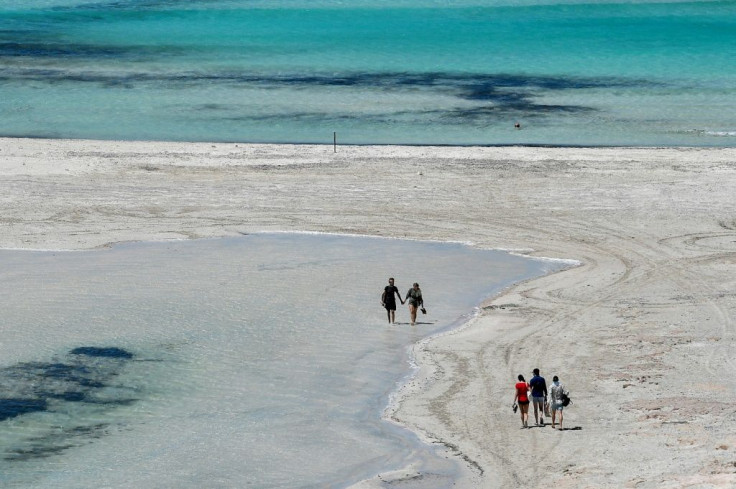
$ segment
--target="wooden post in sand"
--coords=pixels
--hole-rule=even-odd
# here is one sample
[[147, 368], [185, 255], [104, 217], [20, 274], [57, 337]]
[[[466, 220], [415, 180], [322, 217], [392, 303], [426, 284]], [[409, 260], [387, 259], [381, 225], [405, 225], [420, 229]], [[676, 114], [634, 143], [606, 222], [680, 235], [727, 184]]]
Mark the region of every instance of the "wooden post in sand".
[[336, 154], [336, 132], [333, 132], [333, 149]]

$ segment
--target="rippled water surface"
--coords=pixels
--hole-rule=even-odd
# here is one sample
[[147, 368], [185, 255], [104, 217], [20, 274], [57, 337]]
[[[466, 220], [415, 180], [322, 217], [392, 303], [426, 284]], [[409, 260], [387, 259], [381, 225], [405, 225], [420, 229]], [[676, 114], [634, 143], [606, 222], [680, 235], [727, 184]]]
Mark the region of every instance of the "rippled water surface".
[[0, 4], [0, 135], [95, 138], [273, 142], [332, 142], [334, 131], [344, 143], [659, 145], [736, 146], [736, 1], [683, 2], [643, 1], [628, 2], [429, 0], [391, 2], [384, 0], [257, 0], [9, 0]]
[[[18, 488], [69, 488], [336, 487], [412, 463], [437, 475], [438, 487], [450, 487], [456, 468], [453, 462], [417, 441], [409, 432], [380, 420], [392, 391], [411, 373], [407, 345], [466, 320], [480, 301], [511, 283], [562, 268], [562, 263], [535, 261], [495, 251], [482, 251], [460, 245], [318, 235], [264, 234], [232, 239], [123, 245], [107, 250], [76, 252], [0, 251], [0, 285], [3, 289], [0, 356], [0, 486]], [[396, 325], [389, 325], [379, 299], [389, 276], [394, 276], [403, 295], [414, 281], [421, 283], [428, 312], [414, 328], [408, 325], [408, 311], [400, 305]]]

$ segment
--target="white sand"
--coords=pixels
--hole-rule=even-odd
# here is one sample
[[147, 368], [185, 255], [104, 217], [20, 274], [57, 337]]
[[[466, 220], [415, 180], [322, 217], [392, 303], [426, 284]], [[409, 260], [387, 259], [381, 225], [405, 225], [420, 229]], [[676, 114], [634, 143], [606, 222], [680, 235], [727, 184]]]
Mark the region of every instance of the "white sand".
[[[736, 304], [736, 149], [648, 149], [359, 147], [295, 146], [0, 139], [0, 248], [82, 249], [123, 241], [210, 237], [269, 230], [317, 231], [473, 242], [476, 246], [524, 250], [531, 255], [581, 260], [583, 266], [517, 286], [488, 303], [478, 319], [461, 331], [415, 347], [422, 369], [420, 376], [403, 389], [397, 409], [388, 415], [411, 427], [433, 442], [444, 443], [469, 469], [458, 487], [736, 487], [736, 359], [734, 317]], [[519, 418], [511, 412], [514, 378], [539, 366], [548, 380], [558, 374], [572, 394], [574, 405], [565, 411], [565, 427], [579, 430], [555, 431], [550, 427], [521, 430]], [[407, 469], [364, 482], [363, 487], [421, 486], [421, 476]]]

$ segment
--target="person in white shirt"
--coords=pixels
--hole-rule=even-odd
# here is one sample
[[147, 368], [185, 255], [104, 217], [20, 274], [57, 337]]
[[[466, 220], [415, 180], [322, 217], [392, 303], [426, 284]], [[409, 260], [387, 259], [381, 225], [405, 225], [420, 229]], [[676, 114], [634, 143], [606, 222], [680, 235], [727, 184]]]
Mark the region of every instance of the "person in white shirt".
[[553, 383], [549, 391], [550, 394], [551, 406], [552, 425], [554, 429], [557, 414], [559, 414], [559, 430], [562, 430], [563, 418], [563, 395], [568, 397], [569, 393], [560, 382], [558, 376], [553, 376]]

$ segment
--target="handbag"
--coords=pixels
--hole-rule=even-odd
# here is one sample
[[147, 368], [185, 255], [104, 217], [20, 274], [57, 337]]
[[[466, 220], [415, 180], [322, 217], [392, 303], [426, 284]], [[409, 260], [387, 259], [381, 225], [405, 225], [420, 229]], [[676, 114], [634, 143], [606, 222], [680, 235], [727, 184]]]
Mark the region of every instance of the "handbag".
[[545, 400], [544, 405], [544, 415], [547, 417], [551, 417], [550, 408], [550, 403]]
[[572, 402], [568, 394], [564, 392], [563, 391], [561, 398], [562, 406], [566, 407], [570, 404], [572, 403]]

